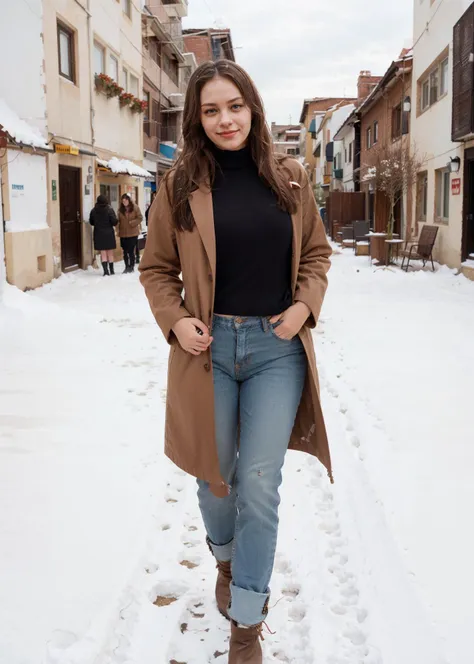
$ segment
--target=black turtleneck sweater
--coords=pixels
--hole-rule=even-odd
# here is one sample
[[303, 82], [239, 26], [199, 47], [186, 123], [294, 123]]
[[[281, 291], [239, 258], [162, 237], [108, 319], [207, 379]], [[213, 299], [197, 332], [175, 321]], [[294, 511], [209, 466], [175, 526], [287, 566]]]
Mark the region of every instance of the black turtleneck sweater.
[[214, 154], [218, 163], [213, 190], [213, 206], [216, 242], [217, 264], [215, 300], [214, 311], [218, 314], [240, 316], [267, 316], [279, 314], [292, 304], [291, 285], [291, 259], [293, 234], [291, 216], [278, 207], [275, 194], [260, 178], [248, 147], [238, 151], [225, 151], [214, 148]]

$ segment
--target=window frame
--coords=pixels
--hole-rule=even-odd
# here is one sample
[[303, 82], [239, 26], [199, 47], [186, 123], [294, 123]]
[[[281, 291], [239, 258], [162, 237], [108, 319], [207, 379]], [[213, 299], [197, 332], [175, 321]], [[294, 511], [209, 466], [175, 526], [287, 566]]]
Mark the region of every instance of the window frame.
[[[132, 20], [132, 0], [121, 0], [121, 4], [122, 12], [129, 20]], [[125, 8], [125, 4], [126, 2], [126, 6]]]
[[379, 139], [379, 122], [377, 121], [375, 121], [373, 127], [373, 145], [377, 144]]
[[[57, 29], [58, 51], [58, 71], [60, 76], [65, 79], [68, 80], [74, 84], [76, 84], [76, 73], [75, 50], [75, 36], [74, 31], [62, 22], [57, 19]], [[61, 33], [64, 33], [68, 38], [68, 54], [71, 74], [70, 76], [62, 72], [61, 44], [60, 37]]]
[[[119, 86], [119, 82], [120, 62], [119, 57], [113, 52], [112, 51], [108, 51], [108, 58], [107, 75], [109, 75]], [[109, 67], [111, 68], [111, 62], [113, 59], [116, 63], [116, 78], [111, 74], [113, 73], [108, 71]]]
[[[135, 96], [137, 99], [139, 96], [140, 85], [140, 81], [139, 77], [135, 76], [130, 70], [129, 72], [129, 92]], [[136, 94], [132, 89], [132, 80], [136, 80]]]
[[369, 126], [366, 131], [366, 140], [367, 148], [368, 150], [372, 148], [372, 128], [373, 127]]
[[129, 76], [130, 74], [128, 69], [126, 66], [122, 65], [122, 83], [121, 87], [123, 87], [124, 91], [125, 92], [129, 92]]
[[[106, 69], [107, 51], [106, 47], [100, 42], [94, 38], [93, 47], [93, 51], [94, 55], [93, 59], [94, 69], [94, 74], [96, 75], [103, 74], [107, 73]], [[96, 66], [95, 59], [96, 49], [102, 51], [102, 71], [96, 71]]]
[[449, 222], [450, 205], [451, 185], [450, 171], [446, 168], [441, 168], [435, 170], [435, 211], [437, 223], [448, 224]]
[[[442, 61], [440, 65], [439, 86], [439, 98], [445, 97], [443, 96], [448, 93], [449, 85], [449, 56]], [[446, 65], [445, 69], [446, 77], [446, 84], [444, 88], [444, 79], [443, 75], [444, 71], [444, 66]]]
[[431, 66], [419, 80], [418, 85], [419, 107], [419, 114], [424, 113], [447, 95], [449, 88], [449, 50], [445, 49], [436, 60], [436, 64]]
[[426, 222], [427, 218], [428, 210], [428, 171], [423, 171], [418, 173], [417, 188], [417, 207], [416, 212], [417, 216], [417, 220], [421, 222]]
[[349, 145], [349, 163], [352, 163], [353, 159], [353, 141], [351, 141]]

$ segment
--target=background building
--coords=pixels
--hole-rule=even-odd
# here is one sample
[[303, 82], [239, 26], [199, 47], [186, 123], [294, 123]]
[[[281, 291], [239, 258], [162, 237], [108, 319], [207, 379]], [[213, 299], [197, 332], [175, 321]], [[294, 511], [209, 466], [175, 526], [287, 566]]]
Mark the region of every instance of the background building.
[[[3, 245], [5, 253], [5, 270], [8, 281], [22, 289], [36, 287], [50, 280], [53, 275], [52, 230], [48, 217], [48, 205], [51, 195], [47, 172], [47, 157], [52, 148], [48, 144], [47, 129], [43, 37], [43, 8], [41, 0], [31, 0], [30, 4], [20, 3], [7, 3], [2, 8], [2, 17], [0, 23], [0, 58], [3, 64], [0, 68], [0, 178], [1, 200], [0, 214], [1, 224], [0, 260], [3, 264]], [[19, 48], [19, 35], [28, 48]]]
[[300, 125], [278, 125], [272, 121], [271, 128], [271, 132], [276, 152], [286, 154], [297, 157], [300, 155], [300, 137], [302, 129]]
[[195, 55], [198, 66], [208, 61], [216, 61], [222, 59], [227, 59], [235, 62], [235, 56], [230, 29], [188, 29], [183, 31], [185, 47], [186, 52], [191, 52]]
[[474, 41], [474, 5], [467, 0], [459, 0], [448, 3], [414, 3], [414, 33], [412, 99], [412, 144], [426, 159], [425, 169], [420, 175], [413, 203], [413, 214], [420, 227], [425, 223], [438, 225], [439, 230], [435, 250], [436, 259], [453, 267], [460, 267], [463, 261], [468, 272], [474, 253], [474, 181], [473, 177], [474, 159], [473, 93], [474, 83], [471, 57]]

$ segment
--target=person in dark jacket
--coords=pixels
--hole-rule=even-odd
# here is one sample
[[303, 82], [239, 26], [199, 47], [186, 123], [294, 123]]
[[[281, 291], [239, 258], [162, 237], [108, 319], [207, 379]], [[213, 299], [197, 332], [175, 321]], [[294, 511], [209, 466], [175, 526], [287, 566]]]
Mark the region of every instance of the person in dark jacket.
[[94, 228], [94, 249], [101, 252], [101, 259], [104, 272], [104, 276], [114, 275], [114, 258], [113, 253], [116, 248], [116, 241], [114, 227], [118, 224], [118, 220], [112, 207], [109, 205], [108, 200], [104, 195], [99, 195], [95, 207], [91, 210], [89, 222]]
[[156, 197], [157, 193], [155, 190], [153, 193], [152, 191], [150, 203], [146, 210], [145, 215], [146, 221], [146, 225], [148, 228], [148, 219], [150, 210]]

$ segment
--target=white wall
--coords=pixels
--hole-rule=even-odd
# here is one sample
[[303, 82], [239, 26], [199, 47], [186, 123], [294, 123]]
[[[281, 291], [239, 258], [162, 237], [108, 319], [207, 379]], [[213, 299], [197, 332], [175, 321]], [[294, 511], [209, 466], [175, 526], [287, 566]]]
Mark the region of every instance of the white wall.
[[0, 170], [0, 304], [1, 304], [3, 297], [4, 284], [6, 279], [5, 260], [4, 237], [3, 227], [2, 200], [1, 167]]
[[[452, 102], [452, 52], [453, 27], [472, 2], [468, 0], [451, 0], [444, 2], [437, 0], [432, 4], [430, 0], [414, 1], [414, 44], [411, 131], [412, 146], [426, 161], [425, 169], [428, 175], [428, 188], [427, 223], [434, 223], [435, 197], [435, 169], [444, 168], [451, 157], [458, 156], [463, 159], [463, 145], [451, 142]], [[454, 267], [460, 266], [461, 257], [462, 221], [462, 210], [463, 196], [459, 195], [450, 195], [449, 223], [439, 225], [435, 254], [440, 261]], [[430, 66], [449, 45], [449, 59], [448, 94], [417, 118], [418, 81]], [[413, 220], [419, 221], [416, 217], [416, 196], [413, 196]], [[462, 164], [460, 172], [450, 177], [462, 177]], [[461, 181], [461, 193], [463, 185]]]
[[9, 149], [8, 154], [8, 162], [10, 205], [10, 219], [7, 223], [7, 230], [13, 232], [24, 231], [48, 228], [47, 219], [47, 189], [46, 158], [42, 156], [29, 154], [16, 150]]
[[42, 19], [42, 0], [28, 0], [28, 2], [15, 0], [0, 2], [0, 63], [0, 97], [4, 98], [9, 106], [24, 120], [30, 124], [39, 128], [45, 137], [46, 117], [45, 83], [43, 65], [44, 60], [42, 34], [43, 30]]

